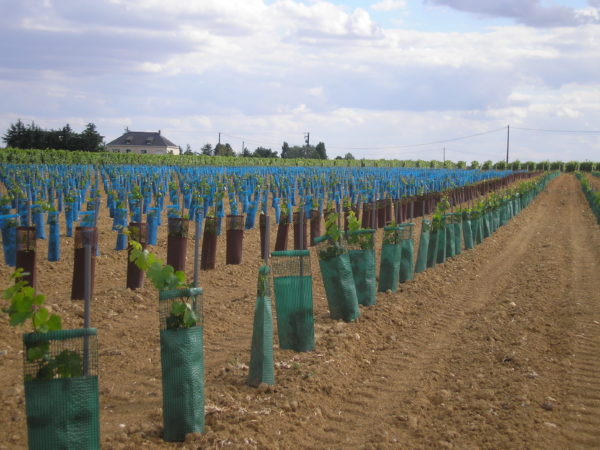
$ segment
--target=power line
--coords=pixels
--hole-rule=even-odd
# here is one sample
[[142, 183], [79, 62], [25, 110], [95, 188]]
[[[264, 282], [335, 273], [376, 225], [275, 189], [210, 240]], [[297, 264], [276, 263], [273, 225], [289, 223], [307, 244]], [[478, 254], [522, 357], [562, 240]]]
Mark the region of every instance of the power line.
[[[463, 140], [494, 133], [508, 129], [507, 125], [498, 128], [477, 133], [422, 143], [410, 144], [379, 146], [366, 146], [356, 147], [336, 146], [328, 145], [327, 149], [338, 150], [393, 150], [414, 148], [442, 144]], [[558, 133], [589, 134], [600, 134], [600, 130], [577, 130], [555, 129], [548, 129], [510, 126], [514, 130], [528, 131], [535, 132]], [[274, 142], [262, 141], [245, 137], [233, 135], [225, 133], [221, 133], [221, 135], [251, 143], [262, 145], [277, 146], [281, 145], [281, 142]], [[402, 152], [405, 153], [414, 153], [412, 152]], [[460, 152], [469, 153], [464, 151]], [[305, 139], [307, 137], [305, 133]]]
[[500, 131], [506, 129], [506, 127], [501, 127], [499, 128], [469, 135], [457, 137], [434, 141], [424, 143], [414, 144], [410, 144], [390, 146], [385, 146], [377, 147], [373, 146], [365, 147], [350, 147], [328, 146], [328, 148], [335, 149], [362, 150], [394, 149], [407, 148], [418, 147], [439, 144], [457, 141], [466, 139], [478, 136], [489, 134]]
[[558, 133], [568, 133], [591, 134], [596, 134], [600, 133], [600, 130], [576, 130], [554, 129], [548, 129], [532, 128], [520, 127], [512, 126], [512, 129], [527, 131], [543, 132]]

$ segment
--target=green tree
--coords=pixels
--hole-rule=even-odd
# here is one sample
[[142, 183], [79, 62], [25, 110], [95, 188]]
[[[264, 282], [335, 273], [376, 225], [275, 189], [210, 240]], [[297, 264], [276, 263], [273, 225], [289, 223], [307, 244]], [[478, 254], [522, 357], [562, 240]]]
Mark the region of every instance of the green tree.
[[470, 166], [469, 169], [473, 169], [474, 170], [479, 169], [480, 165], [478, 161], [472, 161]]
[[270, 148], [258, 147], [254, 150], [252, 156], [256, 157], [267, 158], [277, 158], [278, 156], [278, 152], [274, 151], [273, 152]]
[[281, 157], [282, 158], [288, 158], [291, 156], [288, 156], [289, 150], [290, 149], [288, 143], [284, 141], [282, 146]]
[[484, 162], [481, 168], [483, 170], [489, 170], [491, 169], [493, 164], [491, 160], [488, 160]]
[[193, 155], [193, 152], [191, 147], [189, 143], [186, 145], [186, 149], [184, 153], [182, 154], [187, 155]]
[[325, 145], [323, 142], [319, 142], [315, 148], [315, 150], [317, 154], [317, 158], [325, 160], [328, 159], [327, 157]]
[[27, 128], [23, 122], [19, 118], [16, 123], [10, 125], [9, 129], [5, 133], [2, 138], [5, 143], [7, 147], [20, 148], [27, 148]]
[[355, 160], [355, 158], [352, 154], [352, 153], [349, 152], [345, 154], [344, 157], [345, 160]]
[[85, 128], [80, 137], [81, 138], [82, 146], [79, 150], [90, 151], [97, 151], [101, 150], [104, 137], [99, 134], [96, 128], [96, 125], [92, 123], [88, 123]]
[[220, 143], [215, 146], [214, 153], [215, 156], [236, 156], [236, 155], [229, 143], [224, 144], [220, 144]]
[[201, 148], [201, 154], [207, 156], [213, 156], [213, 149], [211, 144], [209, 143], [205, 143]]

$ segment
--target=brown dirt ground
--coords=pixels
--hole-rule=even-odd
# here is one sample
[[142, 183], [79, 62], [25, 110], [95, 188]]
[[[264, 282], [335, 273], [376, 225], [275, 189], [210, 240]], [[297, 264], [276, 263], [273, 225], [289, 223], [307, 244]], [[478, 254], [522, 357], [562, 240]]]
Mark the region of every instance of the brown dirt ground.
[[[330, 320], [315, 253], [311, 250], [315, 315], [316, 351], [298, 354], [279, 350], [275, 341], [276, 386], [253, 388], [246, 386], [259, 254], [257, 229], [245, 233], [243, 266], [226, 266], [224, 234], [219, 239], [217, 270], [201, 272], [201, 284], [205, 291], [206, 434], [189, 436], [185, 443], [164, 443], [161, 438], [162, 422], [157, 293], [149, 283], [137, 292], [125, 289], [126, 253], [112, 250], [116, 238], [105, 209], [99, 223], [101, 254], [97, 262], [92, 321], [99, 333], [101, 425], [102, 448], [543, 448], [600, 448], [600, 276], [600, 231], [573, 175], [561, 175], [528, 208], [476, 248], [418, 275], [394, 294], [378, 293], [376, 306], [361, 309], [362, 317], [352, 324]], [[0, 322], [0, 449], [26, 448], [22, 362], [21, 331], [10, 328], [5, 315]], [[82, 303], [69, 301], [73, 256], [72, 239], [64, 238], [60, 263], [45, 262], [46, 241], [39, 242], [39, 287], [54, 311], [62, 315], [66, 328], [82, 326]], [[166, 230], [162, 227], [156, 252], [164, 259], [166, 251]], [[0, 269], [1, 288], [6, 287], [11, 270], [2, 263]], [[188, 243], [188, 279], [192, 274], [193, 242]]]

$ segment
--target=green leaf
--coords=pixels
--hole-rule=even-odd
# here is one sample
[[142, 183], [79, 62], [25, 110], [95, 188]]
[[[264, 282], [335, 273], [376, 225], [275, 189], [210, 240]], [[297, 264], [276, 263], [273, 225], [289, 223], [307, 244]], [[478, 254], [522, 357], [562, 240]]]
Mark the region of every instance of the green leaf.
[[186, 309], [186, 303], [178, 301], [176, 301], [172, 303], [171, 312], [172, 314], [177, 315], [181, 315], [185, 313]]
[[51, 379], [54, 377], [55, 373], [55, 362], [56, 361], [52, 360], [40, 366], [37, 373], [35, 378], [38, 379]]
[[63, 378], [81, 376], [83, 375], [83, 369], [81, 356], [78, 353], [71, 350], [64, 350], [55, 357], [57, 371], [60, 377]]
[[44, 343], [46, 344], [41, 344], [27, 349], [27, 360], [31, 362], [42, 359], [47, 352], [48, 350], [48, 343]]
[[47, 332], [47, 322], [49, 315], [48, 309], [42, 307], [36, 311], [33, 315], [33, 325], [35, 330], [39, 330], [41, 332]]
[[31, 312], [15, 312], [10, 314], [10, 325], [13, 326], [21, 325], [22, 324], [32, 315]]
[[192, 327], [196, 325], [197, 319], [195, 312], [192, 310], [190, 305], [186, 304], [187, 308], [185, 310], [183, 318], [183, 323], [186, 328]]
[[47, 324], [49, 331], [54, 331], [61, 330], [62, 328], [61, 320], [60, 316], [56, 315], [57, 314], [52, 314], [49, 318]]
[[182, 284], [185, 283], [185, 272], [183, 271], [176, 271], [175, 273], [176, 279], [177, 277], [178, 282]]

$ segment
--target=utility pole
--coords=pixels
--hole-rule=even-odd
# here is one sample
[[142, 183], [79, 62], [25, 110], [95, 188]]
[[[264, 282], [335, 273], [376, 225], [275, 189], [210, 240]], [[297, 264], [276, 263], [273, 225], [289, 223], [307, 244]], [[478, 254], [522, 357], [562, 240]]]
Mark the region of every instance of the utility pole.
[[244, 154], [245, 144], [245, 143], [246, 142], [242, 141], [242, 155]]
[[507, 139], [506, 158], [506, 163], [508, 167], [509, 161], [509, 152], [510, 134], [510, 125], [507, 125]]
[[218, 143], [220, 146], [221, 142], [221, 132], [219, 132], [218, 135]]
[[445, 147], [443, 147], [443, 162], [445, 165]]
[[306, 146], [310, 146], [310, 134], [308, 131], [305, 135], [305, 140]]

